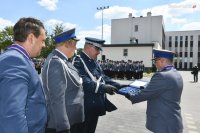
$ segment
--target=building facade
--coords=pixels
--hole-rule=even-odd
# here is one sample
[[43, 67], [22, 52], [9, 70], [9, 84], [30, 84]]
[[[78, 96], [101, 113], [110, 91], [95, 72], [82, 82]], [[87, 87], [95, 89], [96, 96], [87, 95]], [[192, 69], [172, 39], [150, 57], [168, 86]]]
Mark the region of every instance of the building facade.
[[161, 16], [151, 16], [151, 14], [152, 13], [148, 12], [146, 17], [141, 16], [139, 17], [133, 17], [130, 13], [128, 18], [116, 19], [112, 19], [111, 22], [111, 44], [131, 44], [135, 43], [139, 44], [154, 43], [163, 44], [164, 46], [165, 40], [164, 42], [165, 39], [163, 23], [163, 17]]
[[[200, 68], [200, 30], [182, 31], [171, 31], [165, 32], [163, 18], [163, 16], [152, 16], [150, 12], [148, 12], [146, 17], [141, 16], [139, 17], [134, 17], [130, 12], [128, 18], [116, 19], [111, 19], [111, 44], [106, 44], [103, 48], [103, 50], [98, 58], [99, 59], [109, 59], [116, 60], [118, 57], [118, 60], [135, 60], [135, 59], [144, 61], [145, 66], [152, 66], [152, 63], [148, 62], [152, 59], [152, 49], [154, 48], [158, 49], [160, 48], [174, 51], [176, 53], [174, 61], [175, 67], [178, 69], [183, 69], [187, 70], [193, 68], [191, 67], [197, 64]], [[128, 51], [128, 55], [124, 57], [124, 52]], [[149, 43], [151, 45], [149, 48]]]
[[106, 45], [103, 47], [102, 56], [103, 60], [109, 59], [110, 60], [116, 61], [120, 61], [122, 60], [126, 62], [129, 60], [134, 61], [143, 61], [144, 65], [148, 68], [152, 67], [152, 60], [151, 60], [153, 55], [152, 50], [154, 46], [153, 42], [152, 44], [134, 44], [136, 45], [130, 44], [120, 44]]
[[166, 37], [165, 44], [165, 49], [167, 49], [175, 52], [175, 56], [174, 63], [176, 68], [179, 69], [183, 69], [187, 70], [192, 68], [195, 64], [196, 65], [200, 66], [200, 30], [193, 30], [191, 31], [173, 31], [165, 32]]

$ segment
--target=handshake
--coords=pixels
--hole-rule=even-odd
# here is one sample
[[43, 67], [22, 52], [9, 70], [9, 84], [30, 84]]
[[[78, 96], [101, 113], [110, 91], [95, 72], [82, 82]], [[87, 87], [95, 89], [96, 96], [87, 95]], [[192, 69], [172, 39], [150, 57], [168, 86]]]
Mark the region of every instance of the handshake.
[[124, 87], [127, 87], [129, 85], [120, 85], [120, 87], [118, 88], [114, 86], [107, 84], [105, 84], [104, 88], [105, 86], [105, 92], [111, 95], [114, 95], [117, 91], [118, 93], [118, 90]]

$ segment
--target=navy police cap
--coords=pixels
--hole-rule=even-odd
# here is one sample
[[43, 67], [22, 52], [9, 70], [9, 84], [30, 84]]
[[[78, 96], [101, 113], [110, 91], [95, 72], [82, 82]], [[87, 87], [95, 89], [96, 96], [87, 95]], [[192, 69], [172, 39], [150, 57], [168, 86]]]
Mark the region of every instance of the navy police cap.
[[162, 58], [173, 59], [174, 55], [174, 52], [168, 50], [154, 49], [153, 48], [154, 59], [158, 58]]
[[85, 43], [93, 45], [101, 50], [102, 50], [102, 49], [103, 44], [104, 46], [105, 40], [95, 38], [87, 37], [85, 39]]
[[68, 40], [73, 39], [77, 41], [79, 41], [78, 37], [77, 39], [75, 33], [75, 28], [72, 29], [68, 30], [61, 33], [57, 35], [53, 38], [55, 40], [56, 44], [63, 42]]

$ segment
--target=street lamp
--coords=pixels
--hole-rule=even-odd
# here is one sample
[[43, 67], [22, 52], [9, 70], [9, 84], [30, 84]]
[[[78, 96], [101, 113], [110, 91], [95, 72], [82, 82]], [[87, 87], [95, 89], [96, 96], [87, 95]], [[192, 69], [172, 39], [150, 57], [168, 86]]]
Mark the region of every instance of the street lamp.
[[103, 39], [103, 11], [104, 9], [108, 9], [110, 7], [108, 6], [104, 6], [100, 7], [97, 7], [97, 10], [101, 10], [102, 12], [102, 41]]

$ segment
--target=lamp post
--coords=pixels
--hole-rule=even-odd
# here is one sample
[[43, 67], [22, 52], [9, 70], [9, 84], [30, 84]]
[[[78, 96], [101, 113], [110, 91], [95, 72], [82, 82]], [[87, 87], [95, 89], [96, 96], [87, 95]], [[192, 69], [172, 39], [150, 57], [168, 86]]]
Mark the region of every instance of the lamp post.
[[97, 10], [101, 10], [102, 12], [102, 41], [103, 39], [103, 11], [104, 9], [108, 9], [110, 7], [108, 6], [104, 6], [100, 7], [97, 7]]

